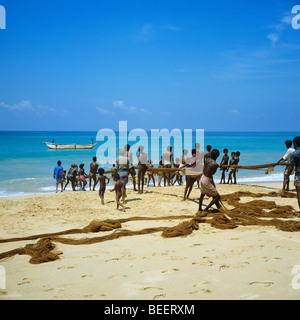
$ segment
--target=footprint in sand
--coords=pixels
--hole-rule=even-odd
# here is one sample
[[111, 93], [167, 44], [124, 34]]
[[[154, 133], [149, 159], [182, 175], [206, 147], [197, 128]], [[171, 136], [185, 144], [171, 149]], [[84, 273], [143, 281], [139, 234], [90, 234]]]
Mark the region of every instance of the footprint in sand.
[[201, 289], [201, 290], [189, 292], [189, 294], [193, 294], [204, 293], [208, 294], [213, 292], [212, 291], [208, 289]]
[[21, 282], [16, 285], [20, 285], [29, 284], [31, 283], [30, 280], [31, 279], [26, 278], [24, 278], [23, 277], [22, 282]]
[[163, 273], [168, 273], [173, 271], [178, 272], [176, 271], [180, 271], [180, 269], [177, 269], [175, 268], [171, 270], [164, 270], [160, 272]]
[[148, 290], [165, 290], [163, 288], [155, 287], [143, 287], [145, 288], [141, 288], [139, 289], [145, 291]]
[[157, 300], [162, 299], [166, 297], [166, 294], [158, 294], [157, 296], [156, 294], [152, 300]]
[[113, 275], [108, 278], [109, 279], [110, 279], [118, 277], [124, 277], [125, 278], [129, 276], [127, 275]]
[[222, 265], [219, 267], [219, 271], [223, 269], [227, 269], [231, 267], [227, 265]]
[[274, 284], [273, 282], [269, 281], [263, 281], [261, 282], [257, 281], [253, 281], [255, 282], [250, 282], [249, 284], [250, 286], [255, 285], [261, 285], [267, 287], [268, 287]]
[[198, 243], [191, 245], [190, 248], [198, 246], [201, 246], [201, 244], [196, 244]]
[[171, 258], [170, 256], [170, 260], [183, 260], [188, 259], [186, 257], [176, 256], [172, 256]]
[[108, 262], [113, 261], [115, 260], [118, 261], [120, 259], [118, 258], [111, 258], [113, 259], [109, 259], [104, 262]]

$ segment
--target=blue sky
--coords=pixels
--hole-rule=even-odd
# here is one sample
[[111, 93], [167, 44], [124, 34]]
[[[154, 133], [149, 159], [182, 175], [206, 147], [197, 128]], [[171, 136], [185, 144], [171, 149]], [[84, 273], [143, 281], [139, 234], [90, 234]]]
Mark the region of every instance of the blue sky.
[[300, 107], [300, 31], [292, 28], [292, 8], [300, 1], [278, 0], [251, 1], [175, 0], [42, 0], [0, 0], [0, 4], [6, 8], [6, 30], [0, 30], [0, 130], [70, 130], [97, 131], [103, 128], [118, 129], [119, 120], [128, 120], [128, 130], [136, 128], [153, 129], [204, 129], [208, 131], [294, 131], [299, 129]]

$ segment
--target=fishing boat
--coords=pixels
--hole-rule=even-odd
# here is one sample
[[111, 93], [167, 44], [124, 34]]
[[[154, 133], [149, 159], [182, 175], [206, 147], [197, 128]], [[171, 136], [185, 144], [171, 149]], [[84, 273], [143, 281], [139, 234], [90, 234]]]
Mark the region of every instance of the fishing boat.
[[76, 150], [76, 149], [80, 150], [91, 149], [95, 147], [100, 142], [88, 144], [76, 144], [78, 143], [70, 144], [57, 144], [53, 142], [43, 142], [42, 140], [42, 143], [46, 145], [49, 148], [53, 150]]

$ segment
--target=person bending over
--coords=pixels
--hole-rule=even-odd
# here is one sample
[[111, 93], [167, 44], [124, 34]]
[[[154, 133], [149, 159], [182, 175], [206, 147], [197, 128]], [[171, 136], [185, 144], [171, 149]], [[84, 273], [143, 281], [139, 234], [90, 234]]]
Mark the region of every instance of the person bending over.
[[204, 211], [208, 211], [213, 205], [216, 205], [218, 209], [221, 207], [220, 202], [220, 195], [216, 189], [214, 181], [213, 176], [216, 172], [219, 166], [216, 161], [219, 156], [219, 150], [215, 149], [214, 148], [211, 152], [211, 158], [207, 160], [204, 166], [203, 174], [201, 178], [200, 183], [201, 193], [199, 203], [199, 211], [203, 211], [202, 208], [203, 200], [205, 195], [213, 198]]

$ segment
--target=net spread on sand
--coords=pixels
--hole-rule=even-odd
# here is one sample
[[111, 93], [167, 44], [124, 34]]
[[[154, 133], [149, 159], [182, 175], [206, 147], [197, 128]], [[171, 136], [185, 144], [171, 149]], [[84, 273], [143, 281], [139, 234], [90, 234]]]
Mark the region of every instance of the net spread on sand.
[[[30, 264], [37, 264], [57, 260], [62, 252], [57, 251], [55, 243], [71, 245], [88, 245], [116, 239], [123, 237], [142, 235], [161, 232], [162, 237], [167, 238], [188, 236], [195, 230], [199, 230], [199, 223], [209, 223], [213, 228], [224, 229], [234, 229], [240, 226], [267, 226], [274, 227], [281, 231], [295, 232], [300, 231], [300, 223], [296, 211], [293, 207], [288, 205], [284, 206], [277, 205], [275, 201], [255, 200], [248, 202], [240, 203], [241, 197], [252, 197], [256, 198], [267, 197], [296, 198], [296, 194], [289, 192], [252, 193], [250, 192], [238, 192], [222, 196], [222, 206], [219, 212], [214, 213], [205, 211], [198, 212], [194, 215], [186, 215], [155, 217], [133, 217], [115, 220], [108, 219], [103, 221], [93, 221], [87, 226], [81, 229], [72, 229], [60, 232], [35, 235], [25, 237], [5, 239], [0, 239], [0, 243], [31, 240], [35, 240], [39, 239], [36, 244], [28, 244], [23, 248], [19, 248], [6, 252], [0, 254], [0, 260], [18, 255], [30, 255]], [[152, 220], [176, 220], [190, 219], [172, 227], [164, 227], [148, 228], [136, 231], [122, 229], [122, 223], [131, 221]], [[78, 234], [97, 233], [107, 231], [114, 231], [106, 235], [90, 238], [74, 239], [62, 237], [63, 235]]]

